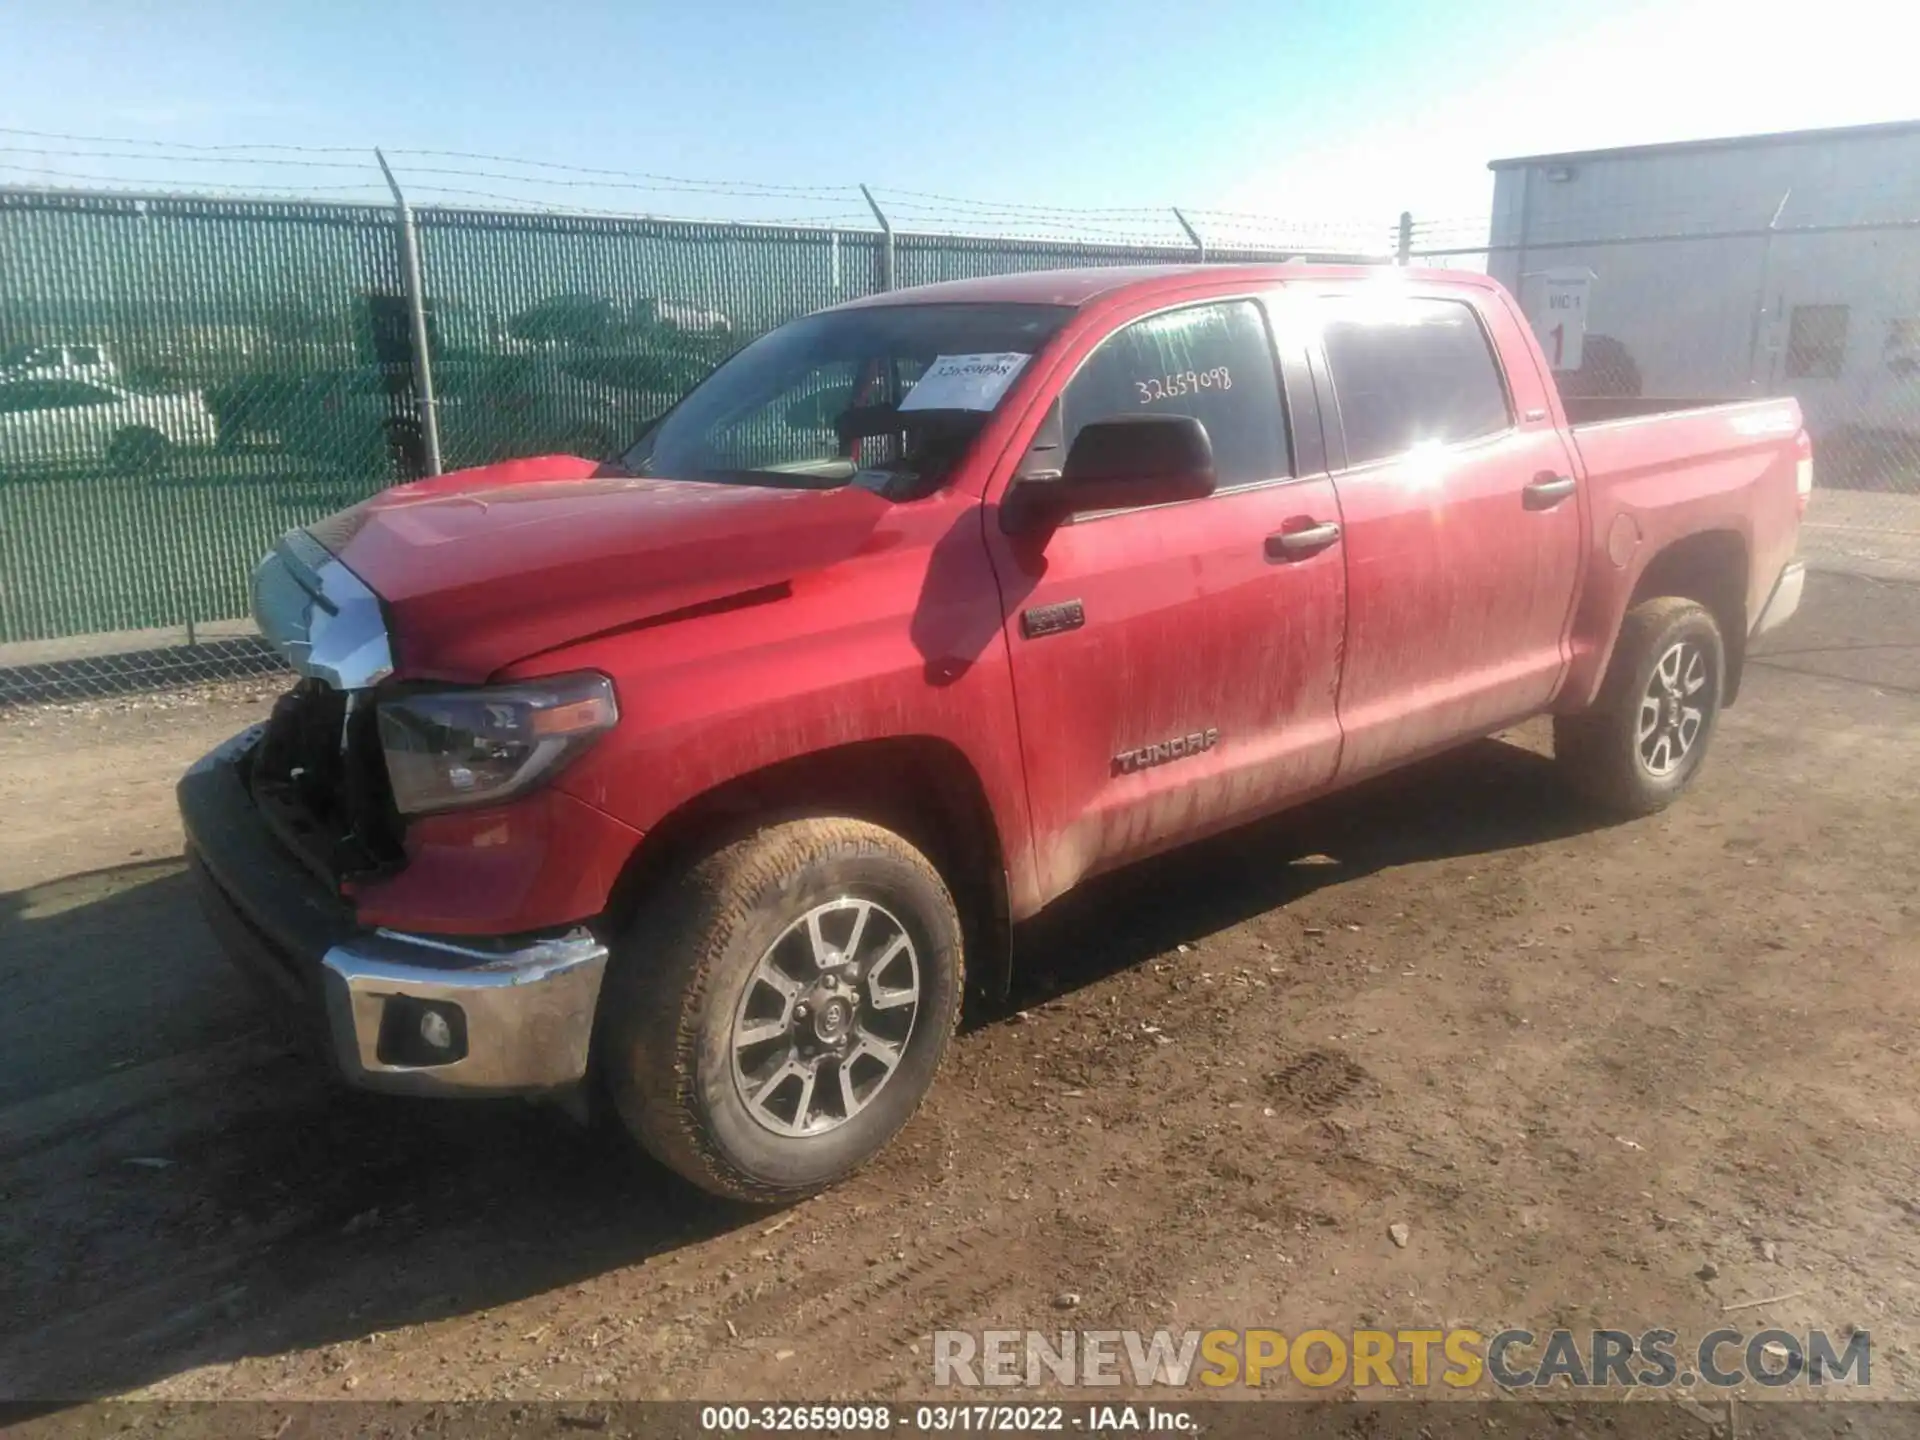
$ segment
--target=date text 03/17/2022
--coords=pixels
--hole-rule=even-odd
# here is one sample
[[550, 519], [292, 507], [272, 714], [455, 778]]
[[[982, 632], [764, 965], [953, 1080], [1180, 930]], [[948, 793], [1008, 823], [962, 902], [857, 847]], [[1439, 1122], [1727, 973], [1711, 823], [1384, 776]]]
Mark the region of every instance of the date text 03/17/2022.
[[1154, 1404], [1113, 1403], [1076, 1405], [967, 1403], [904, 1405], [875, 1403], [840, 1405], [804, 1404], [715, 1405], [701, 1407], [700, 1430], [719, 1433], [884, 1432], [1017, 1434], [1138, 1432], [1188, 1435], [1199, 1431], [1199, 1420], [1187, 1409]]

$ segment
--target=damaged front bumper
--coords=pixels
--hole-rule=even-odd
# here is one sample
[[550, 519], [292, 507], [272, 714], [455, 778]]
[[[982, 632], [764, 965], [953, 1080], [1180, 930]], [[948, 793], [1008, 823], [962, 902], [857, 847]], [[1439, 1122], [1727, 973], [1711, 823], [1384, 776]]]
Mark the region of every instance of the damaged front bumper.
[[282, 845], [254, 804], [242, 768], [262, 732], [257, 728], [240, 733], [195, 764], [177, 786], [189, 857], [204, 912], [230, 958], [331, 1054], [347, 1082], [364, 1088], [418, 1095], [453, 1096], [539, 1095], [566, 1091], [584, 1079], [608, 948], [584, 926], [558, 933], [491, 939], [418, 935], [356, 926], [350, 905]]

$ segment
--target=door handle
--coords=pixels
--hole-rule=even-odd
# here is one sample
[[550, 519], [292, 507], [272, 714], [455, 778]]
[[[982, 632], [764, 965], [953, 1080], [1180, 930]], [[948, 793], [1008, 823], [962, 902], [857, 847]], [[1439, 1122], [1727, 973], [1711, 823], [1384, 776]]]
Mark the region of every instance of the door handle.
[[1305, 558], [1321, 551], [1336, 543], [1341, 537], [1341, 526], [1333, 522], [1326, 522], [1298, 530], [1276, 532], [1268, 536], [1265, 543], [1266, 558], [1275, 561], [1289, 561]]
[[1547, 471], [1537, 475], [1523, 490], [1523, 503], [1526, 509], [1538, 510], [1551, 508], [1572, 494], [1576, 487], [1576, 478]]

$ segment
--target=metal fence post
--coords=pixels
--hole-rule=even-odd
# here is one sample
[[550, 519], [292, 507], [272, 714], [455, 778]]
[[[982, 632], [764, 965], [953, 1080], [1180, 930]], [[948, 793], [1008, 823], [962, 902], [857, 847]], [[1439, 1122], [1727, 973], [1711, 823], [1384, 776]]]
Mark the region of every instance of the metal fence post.
[[1207, 247], [1203, 238], [1178, 207], [1170, 207], [1175, 218], [1195, 248], [1198, 261], [1204, 264], [1207, 260]]
[[[1524, 283], [1526, 255], [1530, 234], [1533, 165], [1520, 168], [1520, 210], [1517, 239], [1514, 250], [1512, 294], [1524, 310]], [[1492, 275], [1492, 251], [1488, 252], [1488, 273]]]
[[1410, 211], [1403, 211], [1399, 217], [1397, 247], [1397, 263], [1401, 266], [1409, 266], [1411, 255], [1413, 216]]
[[376, 156], [396, 203], [403, 278], [411, 326], [414, 379], [424, 443], [427, 474], [437, 476], [443, 472], [433, 380], [422, 270], [420, 262], [417, 229], [412, 209], [382, 152], [376, 147]]
[[[1760, 261], [1751, 319], [1748, 353], [1748, 388], [1755, 389], [1759, 383], [1756, 371], [1761, 341], [1767, 318], [1766, 291], [1770, 275], [1773, 240], [1791, 197], [1790, 187], [1783, 194], [1769, 222], [1766, 233], [1761, 242]], [[1773, 377], [1771, 364], [1765, 389], [1771, 390]]]
[[866, 184], [862, 183], [859, 187], [883, 232], [883, 241], [880, 257], [879, 289], [884, 292], [895, 288], [895, 241], [893, 227]]

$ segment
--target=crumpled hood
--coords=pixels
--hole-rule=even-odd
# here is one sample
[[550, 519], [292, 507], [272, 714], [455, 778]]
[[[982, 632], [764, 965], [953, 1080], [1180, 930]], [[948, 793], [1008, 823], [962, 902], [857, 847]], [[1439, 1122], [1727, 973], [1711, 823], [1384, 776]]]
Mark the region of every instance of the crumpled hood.
[[576, 457], [556, 456], [513, 461], [400, 486], [309, 527], [312, 535], [382, 598], [392, 631], [397, 676], [477, 684], [513, 661], [606, 631], [781, 583], [847, 558], [861, 549], [889, 504], [861, 487], [820, 490], [644, 479]]

